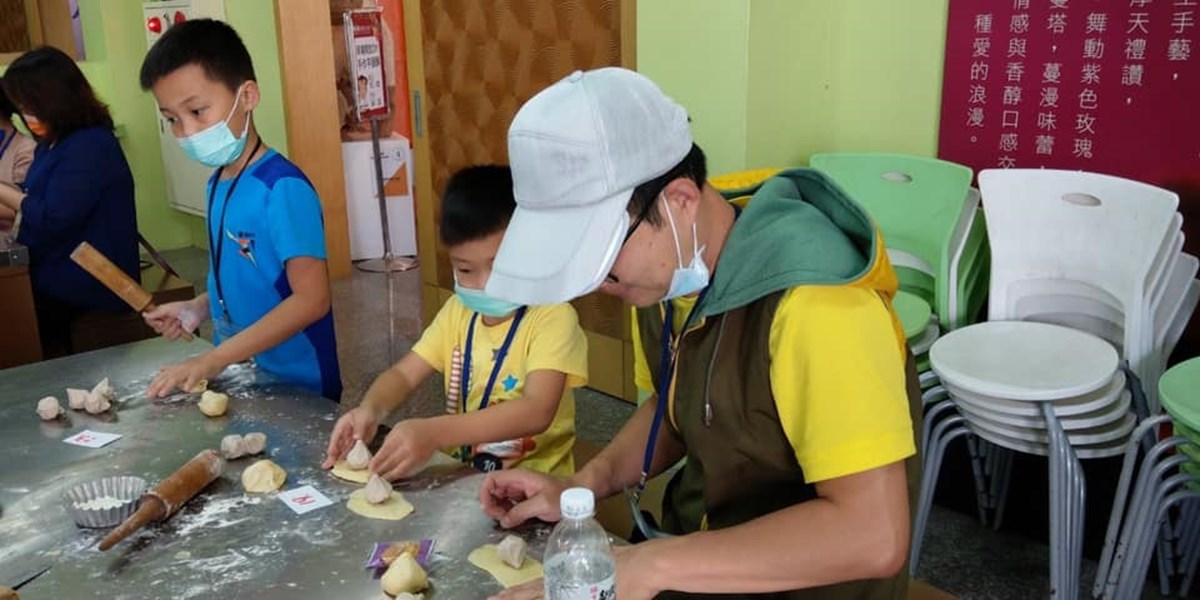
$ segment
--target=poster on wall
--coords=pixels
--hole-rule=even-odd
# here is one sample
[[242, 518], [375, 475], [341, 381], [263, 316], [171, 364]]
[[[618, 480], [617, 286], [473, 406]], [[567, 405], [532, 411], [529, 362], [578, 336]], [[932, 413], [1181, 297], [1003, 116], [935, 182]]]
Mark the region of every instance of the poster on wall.
[[1200, 0], [950, 0], [939, 141], [939, 157], [975, 168], [1046, 168], [1075, 169], [1110, 174], [1168, 187], [1195, 185], [1200, 178], [1200, 117], [1196, 116], [1200, 95], [1200, 27]]
[[351, 71], [356, 115], [360, 121], [382, 118], [389, 114], [388, 90], [385, 68], [388, 68], [384, 59], [383, 38], [382, 9], [369, 9], [346, 11], [343, 15], [343, 20]]

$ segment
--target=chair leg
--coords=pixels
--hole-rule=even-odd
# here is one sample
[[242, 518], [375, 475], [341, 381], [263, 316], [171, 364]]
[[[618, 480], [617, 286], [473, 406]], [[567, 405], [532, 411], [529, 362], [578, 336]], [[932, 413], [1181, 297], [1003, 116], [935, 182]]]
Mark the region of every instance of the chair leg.
[[1146, 570], [1159, 528], [1153, 526], [1164, 518], [1168, 510], [1183, 499], [1200, 497], [1199, 493], [1188, 490], [1173, 492], [1192, 478], [1186, 474], [1178, 474], [1169, 478], [1158, 487], [1150, 500], [1154, 510], [1149, 511], [1143, 524], [1151, 526], [1142, 528], [1131, 542], [1129, 557], [1122, 570], [1116, 596], [1118, 598], [1140, 598], [1145, 581]]
[[1013, 466], [1013, 461], [1015, 453], [1010, 449], [995, 447], [998, 462], [993, 481], [991, 505], [993, 506], [993, 530], [999, 530], [1003, 522]]
[[1050, 598], [1078, 598], [1078, 575], [1080, 558], [1076, 551], [1081, 547], [1077, 537], [1081, 530], [1083, 508], [1080, 504], [1080, 499], [1084, 493], [1081, 469], [1072, 447], [1055, 414], [1052, 403], [1042, 403], [1042, 410], [1050, 440], [1049, 449], [1050, 523], [1051, 569]]
[[1136, 584], [1139, 591], [1143, 582], [1134, 582], [1127, 579], [1136, 570], [1144, 580], [1145, 567], [1140, 556], [1142, 545], [1148, 543], [1152, 547], [1159, 531], [1156, 521], [1152, 520], [1162, 497], [1169, 491], [1170, 486], [1177, 486], [1178, 475], [1169, 478], [1165, 476], [1187, 460], [1184, 456], [1174, 455], [1160, 461], [1161, 453], [1178, 445], [1166, 443], [1177, 441], [1173, 438], [1155, 445], [1153, 450], [1143, 461], [1143, 473], [1139, 475], [1139, 485], [1135, 488], [1133, 501], [1127, 520], [1117, 544], [1109, 574], [1107, 593], [1115, 590], [1116, 598], [1124, 598], [1130, 587]]
[[1109, 569], [1112, 563], [1113, 555], [1125, 512], [1133, 477], [1137, 464], [1142, 439], [1148, 433], [1157, 433], [1159, 425], [1170, 420], [1168, 416], [1161, 415], [1140, 422], [1125, 445], [1124, 459], [1106, 533], [1105, 540], [1093, 586], [1093, 596], [1099, 596], [1105, 588]]
[[1200, 560], [1200, 505], [1200, 501], [1193, 501], [1191, 534], [1187, 538], [1183, 553], [1186, 558], [1181, 566], [1183, 577], [1179, 592], [1180, 597], [1186, 597], [1190, 590], [1193, 582], [1197, 564]]
[[981, 455], [982, 447], [989, 445], [987, 442], [971, 434], [966, 440], [968, 452], [971, 463], [974, 482], [976, 491], [977, 509], [981, 526], [987, 527], [987, 511], [990, 505], [987, 491], [988, 487], [985, 478], [983, 462]]
[[926, 452], [930, 445], [930, 439], [937, 419], [949, 411], [958, 412], [952, 402], [946, 401], [949, 397], [944, 388], [938, 387], [923, 394], [922, 398], [925, 411], [923, 419], [922, 439], [919, 451]]
[[919, 564], [921, 549], [939, 473], [946, 448], [953, 439], [971, 434], [964, 424], [966, 420], [958, 414], [939, 421], [932, 433], [931, 446], [924, 459], [921, 487], [919, 491], [918, 504], [911, 533], [909, 571], [914, 576]]
[[1161, 596], [1168, 597], [1171, 593], [1171, 575], [1175, 569], [1176, 556], [1174, 550], [1176, 546], [1170, 513], [1166, 513], [1159, 525], [1161, 531], [1157, 537], [1156, 551], [1158, 559], [1156, 562]]
[[1183, 459], [1177, 455], [1163, 459], [1162, 456], [1185, 442], [1182, 437], [1173, 437], [1154, 445], [1142, 460], [1126, 519], [1113, 552], [1106, 585], [1106, 598], [1120, 584], [1125, 572], [1124, 565], [1127, 561], [1136, 538], [1148, 530], [1154, 530], [1154, 526], [1146, 521], [1153, 506], [1154, 491], [1161, 487], [1165, 474], [1179, 465]]

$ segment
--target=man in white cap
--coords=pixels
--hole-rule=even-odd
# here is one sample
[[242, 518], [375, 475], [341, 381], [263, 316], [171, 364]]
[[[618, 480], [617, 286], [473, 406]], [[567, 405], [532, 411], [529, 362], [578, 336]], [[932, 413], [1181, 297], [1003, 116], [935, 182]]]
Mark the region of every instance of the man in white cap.
[[598, 289], [634, 304], [639, 386], [655, 390], [609, 445], [568, 482], [517, 470], [490, 474], [480, 492], [485, 511], [507, 528], [533, 518], [557, 521], [559, 496], [566, 487], [584, 486], [602, 498], [626, 491], [635, 501], [645, 481], [687, 458], [670, 483], [663, 504], [664, 533], [638, 522], [649, 540], [618, 553], [616, 596], [622, 600], [714, 594], [769, 595], [773, 598], [905, 598], [911, 502], [920, 483], [913, 415], [920, 415], [919, 391], [903, 333], [889, 302], [898, 285], [881, 240], [867, 215], [824, 175], [807, 169], [786, 170], [726, 198], [708, 183], [704, 155], [692, 141], [685, 111], [644, 76], [624, 69], [610, 68], [573, 74], [541, 92], [520, 109], [508, 133], [517, 209], [499, 250], [487, 288], [489, 295], [529, 305], [566, 301]]

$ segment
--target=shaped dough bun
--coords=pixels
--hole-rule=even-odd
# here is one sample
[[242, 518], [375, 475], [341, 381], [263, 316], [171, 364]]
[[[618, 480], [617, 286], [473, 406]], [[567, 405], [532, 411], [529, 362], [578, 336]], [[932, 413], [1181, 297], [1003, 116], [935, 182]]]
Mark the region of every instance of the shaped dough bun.
[[39, 400], [36, 411], [40, 418], [47, 421], [55, 419], [64, 412], [57, 398], [50, 396]]
[[365, 487], [365, 499], [372, 504], [379, 504], [384, 502], [390, 498], [392, 492], [392, 488], [391, 484], [381, 477], [372, 473]]
[[373, 455], [362, 441], [357, 439], [355, 445], [346, 456], [345, 460], [351, 468], [359, 470], [367, 468]]
[[84, 410], [87, 399], [90, 391], [81, 389], [69, 388], [67, 390], [68, 406], [74, 410]]
[[515, 569], [520, 569], [524, 562], [527, 548], [524, 539], [514, 535], [507, 535], [497, 546], [497, 554], [503, 562]]
[[198, 406], [201, 412], [207, 416], [212, 417], [218, 417], [225, 414], [227, 409], [229, 398], [227, 395], [209, 390], [206, 390], [201, 396]]
[[425, 571], [411, 554], [405, 553], [396, 558], [386, 571], [381, 579], [382, 590], [386, 593], [395, 597], [406, 593], [410, 594], [422, 591], [428, 587], [428, 578]]
[[264, 433], [258, 432], [251, 432], [243, 436], [243, 444], [246, 455], [256, 455], [262, 453], [265, 448], [267, 441], [267, 437]]
[[249, 493], [265, 493], [277, 490], [282, 486], [286, 479], [286, 471], [272, 461], [264, 459], [254, 463], [244, 470], [241, 477], [244, 490]]
[[220, 446], [223, 457], [228, 460], [236, 459], [246, 454], [244, 438], [237, 434], [226, 435], [222, 440]]

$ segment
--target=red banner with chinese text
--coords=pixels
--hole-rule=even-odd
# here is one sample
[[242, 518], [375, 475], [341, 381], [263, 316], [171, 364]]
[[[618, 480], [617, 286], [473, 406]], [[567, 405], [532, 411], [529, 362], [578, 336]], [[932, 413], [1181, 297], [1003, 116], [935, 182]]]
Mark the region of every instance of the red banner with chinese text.
[[1200, 187], [1200, 58], [1196, 57], [1200, 0], [950, 0], [938, 156], [978, 169], [1002, 167], [1039, 167], [1076, 169], [1117, 175], [1175, 189]]

